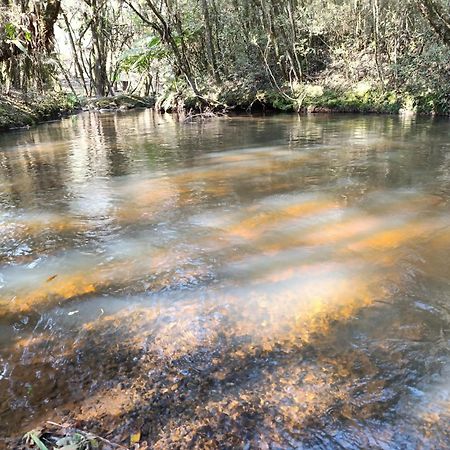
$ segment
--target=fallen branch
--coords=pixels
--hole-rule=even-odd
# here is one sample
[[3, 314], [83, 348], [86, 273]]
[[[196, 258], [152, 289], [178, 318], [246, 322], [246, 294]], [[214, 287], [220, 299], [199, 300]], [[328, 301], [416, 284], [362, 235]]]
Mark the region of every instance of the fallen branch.
[[215, 112], [210, 109], [208, 109], [203, 112], [197, 113], [194, 114], [192, 110], [189, 111], [186, 115], [182, 121], [183, 123], [196, 120], [197, 119], [205, 120], [208, 119], [225, 116], [227, 114], [220, 112]]

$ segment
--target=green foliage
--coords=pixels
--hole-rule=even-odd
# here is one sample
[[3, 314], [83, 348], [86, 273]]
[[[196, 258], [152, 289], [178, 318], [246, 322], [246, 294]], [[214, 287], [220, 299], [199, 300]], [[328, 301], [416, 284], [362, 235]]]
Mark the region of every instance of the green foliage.
[[5, 24], [5, 32], [6, 38], [11, 40], [16, 38], [16, 28], [14, 24], [9, 22]]
[[[420, 113], [449, 114], [448, 95], [450, 88], [450, 51], [445, 38], [450, 16], [444, 7], [447, 0], [432, 0], [438, 15], [429, 16], [423, 6], [428, 1], [320, 0], [282, 2], [262, 0], [257, 9], [251, 0], [232, 0], [159, 2], [155, 0], [116, 2], [108, 0], [95, 10], [92, 2], [84, 0], [70, 11], [76, 18], [77, 25], [67, 25], [67, 31], [71, 30], [78, 61], [68, 61], [70, 76], [83, 74], [86, 95], [110, 96], [117, 81], [128, 80], [130, 93], [156, 93], [165, 109], [203, 107], [205, 102], [233, 106], [239, 109], [260, 106], [286, 111], [319, 108], [342, 111], [382, 112], [395, 113], [403, 109]], [[30, 84], [41, 89], [49, 88], [49, 81], [61, 67], [49, 62], [51, 41], [43, 42], [41, 19], [36, 23], [30, 7], [24, 14], [17, 6], [8, 10], [0, 9], [0, 55], [5, 55], [4, 71], [13, 85], [27, 88]]]
[[187, 83], [181, 80], [173, 80], [159, 96], [156, 101], [156, 108], [159, 110], [168, 112], [182, 110], [188, 110], [192, 109], [196, 110], [201, 108], [203, 104], [202, 100], [194, 94], [192, 90], [187, 84]]
[[294, 103], [285, 97], [279, 94], [278, 92], [273, 91], [268, 94], [268, 104], [274, 109], [286, 112], [295, 110], [294, 109]]
[[49, 450], [49, 448], [42, 442], [40, 438], [41, 434], [39, 430], [33, 430], [29, 432], [28, 432], [24, 435], [23, 439], [27, 444], [31, 444], [32, 443], [40, 450]]
[[328, 109], [332, 111], [343, 112], [389, 113], [398, 113], [401, 107], [401, 99], [394, 91], [381, 91], [377, 89], [371, 89], [364, 92], [359, 92], [355, 89], [342, 91], [330, 89], [325, 89], [322, 95], [316, 96], [306, 96], [304, 100], [303, 105], [313, 111], [316, 109], [320, 110], [321, 108]]
[[0, 130], [16, 127], [29, 126], [44, 120], [58, 118], [62, 115], [71, 111], [79, 107], [79, 99], [72, 94], [55, 93], [44, 95], [27, 95], [10, 97], [10, 96], [0, 96]]
[[450, 115], [450, 95], [449, 91], [441, 91], [439, 92], [429, 91], [415, 97], [414, 100], [415, 109], [417, 113], [424, 114]]
[[246, 108], [255, 101], [257, 94], [257, 88], [250, 78], [244, 78], [240, 80], [232, 80], [224, 82], [220, 89], [218, 96], [218, 101], [230, 106], [235, 106], [239, 108]]
[[32, 42], [32, 35], [31, 31], [21, 24], [19, 23], [16, 24], [11, 22], [9, 22], [4, 25], [5, 35], [5, 43], [10, 44], [18, 48], [23, 54], [28, 54], [27, 46]]
[[169, 53], [166, 47], [161, 43], [161, 39], [156, 36], [148, 36], [135, 44], [135, 46], [123, 53], [120, 59], [121, 61], [121, 68], [127, 72], [136, 72], [141, 73], [149, 70], [152, 62], [155, 60], [161, 60], [167, 57]]

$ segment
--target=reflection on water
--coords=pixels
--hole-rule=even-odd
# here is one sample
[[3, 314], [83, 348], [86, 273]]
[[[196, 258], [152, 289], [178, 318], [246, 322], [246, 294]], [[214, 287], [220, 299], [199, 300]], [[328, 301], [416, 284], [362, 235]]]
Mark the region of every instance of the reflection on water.
[[324, 117], [277, 116], [266, 118], [235, 117], [182, 125], [171, 116], [144, 111], [124, 114], [84, 114], [28, 131], [11, 132], [0, 136], [0, 434], [11, 437], [48, 418], [71, 417], [100, 432], [111, 429], [118, 440], [137, 427], [154, 448], [202, 447], [219, 448], [444, 448], [448, 442], [449, 388], [448, 332], [450, 319], [450, 128], [447, 121], [356, 116]]

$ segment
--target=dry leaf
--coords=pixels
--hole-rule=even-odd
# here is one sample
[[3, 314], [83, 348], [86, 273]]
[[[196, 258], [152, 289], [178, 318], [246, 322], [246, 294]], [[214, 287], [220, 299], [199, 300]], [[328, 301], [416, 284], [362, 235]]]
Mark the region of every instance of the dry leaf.
[[138, 431], [130, 436], [130, 443], [132, 444], [139, 443], [140, 439], [141, 439], [141, 435], [140, 431]]

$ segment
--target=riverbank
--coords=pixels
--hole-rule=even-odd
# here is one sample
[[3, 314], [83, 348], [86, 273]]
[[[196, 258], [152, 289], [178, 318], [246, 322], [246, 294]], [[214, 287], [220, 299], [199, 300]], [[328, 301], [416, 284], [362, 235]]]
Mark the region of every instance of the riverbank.
[[387, 114], [412, 114], [446, 116], [450, 116], [450, 92], [413, 94], [407, 92], [383, 91], [366, 83], [360, 83], [354, 86], [340, 89], [311, 84], [300, 86], [292, 92], [276, 91], [268, 89], [258, 90], [252, 87], [239, 85], [227, 86], [207, 93], [195, 95], [191, 90], [186, 88], [175, 91], [168, 91], [160, 95], [158, 99], [123, 94], [112, 97], [85, 99], [78, 99], [72, 95], [61, 93], [32, 96], [16, 93], [8, 95], [0, 95], [0, 131], [34, 125], [38, 123], [60, 118], [78, 111], [123, 111], [140, 107], [145, 108], [153, 107], [162, 112], [216, 111], [225, 112], [286, 112], [309, 113], [364, 113]]
[[78, 106], [76, 98], [62, 93], [50, 93], [43, 95], [24, 94], [22, 93], [14, 92], [7, 95], [0, 94], [0, 130], [4, 130], [29, 126], [45, 121], [57, 119], [76, 110]]
[[118, 110], [127, 110], [140, 107], [151, 107], [155, 105], [152, 99], [129, 95], [118, 95], [113, 97], [86, 99], [78, 99], [73, 94], [57, 93], [50, 93], [38, 95], [28, 95], [21, 93], [15, 92], [7, 95], [0, 95], [0, 131], [31, 126], [43, 122], [57, 119], [84, 110], [91, 110], [103, 112]]
[[125, 94], [122, 94], [114, 96], [81, 100], [82, 109], [87, 111], [91, 110], [103, 112], [119, 110], [123, 111], [136, 108], [149, 108], [155, 106], [155, 102], [153, 98], [149, 97], [143, 97]]
[[356, 84], [344, 86], [331, 86], [320, 84], [302, 84], [289, 89], [277, 89], [264, 87], [260, 89], [256, 87], [238, 83], [230, 85], [226, 84], [220, 88], [211, 88], [208, 92], [195, 95], [190, 89], [185, 87], [175, 91], [168, 91], [160, 96], [156, 103], [158, 109], [165, 112], [185, 110], [199, 110], [207, 108], [218, 110], [253, 111], [269, 111], [311, 113], [345, 113], [412, 114], [450, 116], [450, 93], [445, 91], [439, 92], [426, 91], [413, 93], [405, 91], [384, 89], [368, 82], [361, 82]]

